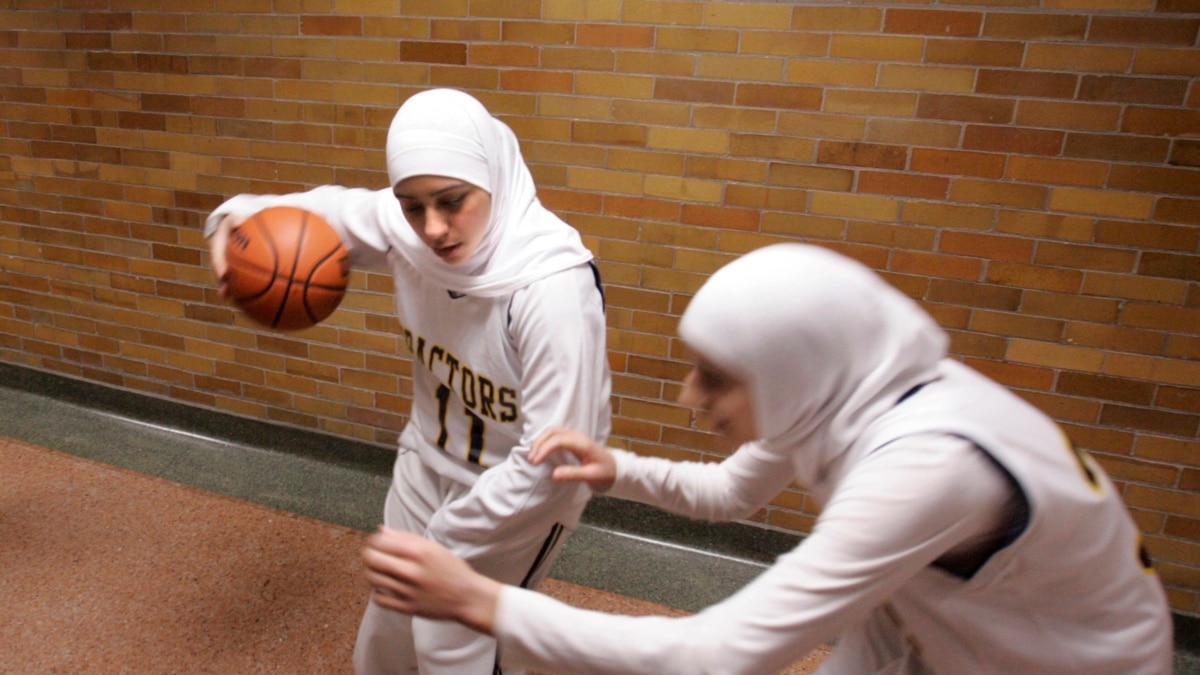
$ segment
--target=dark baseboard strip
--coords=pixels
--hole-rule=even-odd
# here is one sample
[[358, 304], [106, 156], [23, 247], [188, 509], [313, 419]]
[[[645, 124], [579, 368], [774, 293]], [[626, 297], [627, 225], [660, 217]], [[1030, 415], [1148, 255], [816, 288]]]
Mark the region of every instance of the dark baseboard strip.
[[395, 455], [393, 448], [263, 421], [190, 405], [176, 401], [12, 364], [0, 363], [0, 385], [44, 396], [90, 409], [245, 446], [300, 455], [308, 458], [386, 475], [390, 474]]

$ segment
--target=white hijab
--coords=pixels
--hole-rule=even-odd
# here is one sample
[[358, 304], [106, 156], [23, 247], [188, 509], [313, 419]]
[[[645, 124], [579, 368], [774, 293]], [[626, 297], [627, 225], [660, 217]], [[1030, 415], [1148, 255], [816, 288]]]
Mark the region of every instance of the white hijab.
[[503, 295], [537, 280], [593, 259], [576, 231], [541, 205], [531, 176], [521, 154], [517, 138], [508, 126], [491, 115], [478, 100], [463, 92], [449, 89], [432, 89], [413, 95], [400, 107], [390, 126], [385, 147], [390, 186], [415, 175], [434, 175], [461, 179], [488, 191], [492, 198], [491, 216], [479, 246], [466, 261], [454, 266], [441, 260], [407, 227], [399, 228], [398, 252], [424, 275], [451, 290], [470, 295], [488, 297]]
[[828, 467], [846, 452], [870, 423], [893, 406], [902, 395], [916, 385], [932, 379], [948, 345], [945, 333], [917, 304], [860, 263], [826, 249], [802, 244], [777, 244], [751, 252], [718, 270], [694, 297], [681, 319], [680, 334], [692, 348], [748, 385], [757, 428], [768, 451], [792, 455], [797, 478], [810, 488], [824, 481]]

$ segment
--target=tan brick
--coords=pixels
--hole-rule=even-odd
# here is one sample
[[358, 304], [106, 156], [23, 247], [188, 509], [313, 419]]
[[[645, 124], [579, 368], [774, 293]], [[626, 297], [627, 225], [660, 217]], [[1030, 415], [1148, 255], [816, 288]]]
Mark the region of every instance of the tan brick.
[[617, 53], [615, 69], [618, 72], [651, 75], [664, 75], [676, 77], [685, 77], [691, 75], [695, 72], [697, 58], [693, 55], [654, 51], [625, 52]]
[[950, 196], [952, 202], [983, 204], [993, 204], [1028, 209], [1042, 209], [1047, 202], [1047, 190], [1044, 186], [1014, 184], [984, 180], [976, 180], [963, 178], [952, 181]]
[[849, 90], [830, 90], [825, 93], [825, 98], [822, 110], [827, 113], [838, 113], [854, 115], [871, 115], [905, 117], [913, 117], [916, 113], [919, 97], [914, 94], [895, 92]]
[[881, 64], [878, 83], [880, 87], [895, 89], [938, 92], [971, 92], [976, 81], [976, 72], [968, 68], [953, 68], [917, 65], [891, 64]]
[[[1036, 317], [1027, 317], [1015, 312], [991, 311], [977, 309], [972, 312], [968, 326], [969, 330], [1012, 337], [1026, 338], [1034, 341], [1057, 342], [1061, 341], [1063, 330], [1063, 321]], [[996, 364], [990, 371], [1005, 370], [1036, 371], [1040, 385], [1034, 386], [1026, 382], [1026, 386], [1047, 390], [1053, 381], [1053, 376], [1045, 377], [1046, 371], [1007, 364]], [[1026, 380], [1033, 378], [1027, 374]]]
[[899, 203], [893, 199], [844, 193], [817, 191], [811, 197], [811, 210], [815, 215], [840, 216], [886, 221], [894, 221], [899, 211]]
[[660, 127], [651, 127], [646, 138], [646, 145], [651, 148], [701, 153], [725, 154], [729, 151], [731, 143], [730, 134], [723, 131], [714, 131]]
[[1034, 289], [1062, 293], [1076, 293], [1081, 289], [1083, 274], [1077, 270], [1061, 269], [1047, 266], [993, 261], [988, 263], [985, 278], [987, 282], [1013, 287]]
[[1134, 57], [1134, 49], [1126, 47], [1106, 47], [1053, 42], [1034, 42], [1029, 44], [1023, 66], [1030, 68], [1056, 71], [1128, 73]]
[[1088, 187], [1099, 187], [1103, 185], [1108, 174], [1108, 165], [1098, 162], [1087, 162], [1031, 157], [1014, 156], [1009, 159], [1005, 177], [1017, 181], [1050, 184], [1061, 184]]
[[[861, 137], [868, 141], [880, 143], [907, 144], [913, 146], [914, 154], [922, 146], [938, 148], [952, 148], [957, 147], [961, 133], [961, 126], [956, 124], [924, 121], [884, 119], [872, 119], [867, 122], [866, 134]], [[828, 134], [831, 138], [840, 138], [840, 135]]]
[[801, 31], [832, 32], [877, 32], [883, 25], [883, 9], [874, 7], [867, 7], [807, 5], [798, 5], [794, 8], [791, 27]]
[[1011, 339], [1005, 356], [1007, 360], [1017, 363], [1086, 372], [1100, 372], [1104, 359], [1103, 351], [1066, 345], [1045, 343], [1022, 339]]
[[854, 62], [848, 61], [840, 62], [822, 58], [804, 59], [791, 58], [787, 62], [785, 78], [787, 82], [802, 84], [827, 85], [846, 87], [871, 87], [876, 83], [878, 66], [873, 63]]
[[929, 251], [933, 249], [936, 235], [932, 229], [912, 227], [908, 225], [855, 220], [849, 223], [846, 229], [845, 241], [899, 248]]
[[766, 133], [773, 132], [776, 127], [776, 115], [775, 111], [737, 107], [703, 106], [694, 111], [693, 125], [702, 128], [711, 128], [727, 130], [735, 132], [747, 132]]
[[862, 34], [851, 35], [835, 33], [830, 38], [829, 55], [835, 58], [844, 59], [856, 59], [874, 61], [919, 63], [922, 59], [922, 53], [926, 47], [922, 38], [894, 36]]
[[1096, 221], [1090, 218], [1040, 212], [1014, 211], [1000, 211], [997, 223], [997, 231], [1039, 237], [1046, 237], [1071, 241], [1091, 241]]
[[687, 158], [686, 167], [684, 175], [688, 177], [718, 179], [716, 180], [761, 183], [766, 179], [767, 166], [761, 162], [692, 155]]
[[681, 200], [714, 203], [718, 203], [722, 200], [723, 184], [716, 181], [678, 178], [665, 176], [650, 175], [645, 177], [644, 188], [646, 194], [657, 197], [681, 199]]
[[1052, 210], [1120, 218], [1146, 218], [1151, 214], [1154, 204], [1153, 196], [1097, 190], [1089, 190], [1076, 188], [1056, 187], [1051, 190], [1049, 205]]
[[1076, 103], [1061, 101], [1020, 100], [1017, 105], [1015, 120], [1019, 125], [1090, 131], [1115, 131], [1119, 125], [1121, 110], [1119, 106], [1110, 104]]
[[1158, 354], [1162, 352], [1165, 338], [1160, 332], [1091, 323], [1073, 322], [1068, 324], [1064, 336], [1070, 343], [1138, 354]]
[[621, 13], [621, 0], [589, 0], [585, 2], [579, 2], [575, 0], [547, 0], [543, 2], [542, 13], [543, 18], [556, 21], [619, 21]]
[[812, 113], [796, 113], [785, 111], [779, 114], [779, 132], [786, 135], [807, 138], [828, 138], [854, 140], [863, 138], [866, 125], [863, 119], [847, 115]]
[[642, 194], [644, 180], [642, 176], [621, 172], [598, 170], [587, 168], [570, 168], [568, 172], [568, 186], [577, 189], [599, 190], [621, 194]]
[[780, 162], [775, 162], [770, 164], [768, 171], [768, 181], [771, 185], [822, 190], [849, 191], [852, 186], [854, 175], [851, 170], [823, 168]]
[[1110, 324], [1114, 323], [1119, 313], [1120, 303], [1112, 299], [1087, 297], [1049, 292], [1026, 292], [1022, 310], [1034, 315]]
[[580, 95], [603, 96], [626, 98], [651, 98], [654, 94], [655, 78], [629, 75], [619, 75], [596, 73], [578, 73], [575, 77], [575, 93]]
[[928, 225], [951, 230], [986, 230], [991, 228], [996, 216], [994, 209], [989, 208], [955, 205], [937, 202], [909, 201], [903, 205], [901, 217], [903, 222]]
[[683, 154], [633, 149], [608, 149], [608, 168], [612, 170], [622, 170], [632, 172], [654, 173], [672, 176], [683, 176], [686, 158]]
[[703, 23], [704, 2], [678, 2], [671, 0], [624, 0], [622, 7], [622, 20], [631, 23], [663, 24], [672, 26], [689, 25], [697, 26]]
[[684, 52], [701, 52], [734, 53], [738, 51], [740, 32], [735, 30], [708, 28], [685, 28], [673, 26], [661, 26], [655, 29], [655, 41], [654, 45], [656, 49]]
[[[765, 54], [797, 57], [802, 56], [818, 57], [828, 53], [829, 36], [824, 34], [800, 33], [793, 31], [759, 31], [728, 32], [733, 34], [732, 49], [715, 49], [711, 51], [737, 51], [743, 54]], [[659, 30], [659, 46], [662, 46], [663, 30]]]

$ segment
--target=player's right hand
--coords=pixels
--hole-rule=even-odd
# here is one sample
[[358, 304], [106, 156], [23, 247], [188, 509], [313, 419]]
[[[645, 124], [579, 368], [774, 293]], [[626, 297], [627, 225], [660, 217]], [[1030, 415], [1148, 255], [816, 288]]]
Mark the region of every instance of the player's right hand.
[[216, 230], [209, 238], [210, 256], [213, 271], [220, 284], [220, 292], [222, 296], [226, 295], [226, 288], [225, 277], [228, 270], [226, 255], [226, 248], [230, 232], [240, 223], [240, 219], [235, 219], [234, 215], [226, 215], [220, 221]]
[[530, 462], [540, 464], [559, 451], [568, 453], [579, 460], [579, 464], [561, 463], [552, 470], [552, 477], [559, 481], [580, 481], [588, 483], [594, 492], [600, 493], [608, 491], [616, 480], [616, 459], [609, 450], [582, 432], [559, 428], [550, 428], [542, 433], [533, 444], [529, 453]]

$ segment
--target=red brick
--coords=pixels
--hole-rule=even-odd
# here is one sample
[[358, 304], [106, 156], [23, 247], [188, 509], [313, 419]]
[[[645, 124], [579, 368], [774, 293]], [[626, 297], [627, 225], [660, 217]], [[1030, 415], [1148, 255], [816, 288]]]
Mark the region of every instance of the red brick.
[[819, 110], [822, 102], [822, 89], [817, 87], [759, 84], [742, 83], [738, 85], [734, 104], [741, 106], [778, 108], [790, 110]]
[[931, 39], [927, 41], [925, 57], [926, 63], [935, 63], [1010, 67], [1015, 68], [1021, 65], [1025, 47], [1021, 42], [1011, 41], [969, 40], [947, 40]]
[[895, 272], [917, 274], [938, 279], [956, 279], [966, 281], [975, 281], [981, 278], [982, 261], [971, 258], [939, 254], [908, 251], [898, 251], [893, 254], [892, 264], [888, 268]]
[[1153, 400], [1156, 387], [1154, 383], [1092, 374], [1064, 371], [1059, 376], [1055, 390], [1063, 394], [1138, 405], [1149, 405]]
[[1028, 40], [1050, 39], [1055, 40], [1078, 40], [1084, 38], [1090, 21], [1087, 15], [1054, 14], [1039, 12], [1006, 13], [998, 12], [989, 12], [986, 17], [982, 32], [983, 36], [988, 37]]
[[301, 17], [301, 35], [361, 36], [363, 31], [363, 22], [361, 17], [353, 16], [307, 15]]
[[759, 219], [760, 215], [757, 210], [690, 204], [683, 204], [680, 222], [685, 224], [751, 231], [757, 231], [759, 227]]
[[1200, 167], [1200, 141], [1179, 139], [1174, 142], [1168, 161], [1168, 163], [1175, 166]]
[[1156, 406], [1191, 412], [1200, 413], [1200, 389], [1159, 385], [1157, 394], [1154, 401]]
[[1165, 197], [1158, 200], [1154, 215], [1156, 220], [1168, 222], [1200, 224], [1200, 200]]
[[1186, 46], [1194, 45], [1200, 26], [1200, 20], [1193, 19], [1119, 16], [1107, 16], [1099, 15], [1092, 18], [1087, 40], [1093, 42], [1111, 44], [1132, 43], [1159, 45], [1172, 44]]
[[982, 94], [1021, 97], [1068, 98], [1073, 97], [1078, 79], [1076, 75], [1068, 73], [1036, 72], [1017, 70], [1002, 70], [980, 69], [977, 75], [975, 92]]
[[1193, 254], [1189, 255], [1144, 251], [1141, 256], [1136, 273], [1147, 276], [1162, 277], [1180, 279], [1191, 281], [1200, 281], [1200, 255]]
[[[1200, 229], [1150, 222], [1135, 222], [1106, 220], [1097, 222], [1095, 230], [1095, 243], [1128, 247], [1132, 249], [1164, 249], [1180, 252], [1190, 252], [1200, 249]], [[1200, 203], [1192, 207], [1200, 209]]]
[[978, 35], [984, 15], [978, 12], [913, 9], [892, 7], [886, 10], [883, 29], [884, 33], [895, 33], [940, 36], [974, 37]]
[[975, 256], [992, 260], [1002, 260], [1031, 262], [1034, 250], [1034, 240], [1025, 238], [968, 232], [944, 231], [939, 238], [939, 250], [950, 254]]
[[1200, 427], [1200, 415], [1191, 415], [1161, 411], [1146, 408], [1107, 404], [1102, 407], [1099, 421], [1102, 424], [1119, 428], [1125, 428], [1177, 436], [1194, 437]]
[[940, 119], [967, 122], [1004, 123], [1012, 121], [1015, 108], [1015, 101], [986, 97], [934, 94], [923, 93], [918, 98], [917, 117], [927, 119]]
[[1189, 168], [1164, 168], [1149, 166], [1114, 165], [1109, 173], [1108, 186], [1116, 189], [1191, 196], [1200, 196], [1200, 170]]
[[654, 97], [657, 99], [728, 105], [734, 103], [735, 83], [729, 82], [714, 82], [660, 77], [655, 80], [654, 91]]
[[1078, 96], [1081, 101], [1106, 101], [1164, 106], [1175, 106], [1183, 104], [1188, 86], [1188, 80], [1183, 78], [1161, 78], [1084, 75], [1081, 81]]
[[949, 178], [934, 176], [923, 176], [911, 173], [864, 171], [859, 173], [858, 184], [858, 192], [868, 194], [880, 194], [913, 197], [928, 199], [945, 199], [949, 188]]
[[650, 48], [654, 46], [655, 31], [652, 26], [609, 24], [578, 24], [576, 28], [576, 43], [580, 45], [607, 46], [625, 48]]
[[[1152, 136], [1182, 136], [1192, 134], [1200, 127], [1200, 110], [1188, 109], [1149, 108], [1136, 106], [1130, 106], [1125, 115], [1121, 131]], [[1193, 92], [1200, 92], [1200, 87], [1194, 87]], [[1189, 104], [1194, 106], [1200, 104], [1200, 99], [1195, 103]]]
[[1068, 133], [1063, 150], [1064, 155], [1070, 157], [1134, 163], [1161, 163], [1165, 160], [1171, 143], [1165, 139], [1137, 137], [1127, 135], [1109, 134]]
[[1065, 134], [1056, 130], [1023, 129], [1008, 127], [973, 125], [968, 125], [965, 131], [963, 145], [964, 149], [1024, 154], [1059, 155]]
[[400, 45], [400, 59], [405, 62], [432, 63], [462, 65], [467, 65], [467, 44], [461, 43], [402, 41]]
[[904, 146], [864, 143], [852, 143], [836, 141], [823, 141], [818, 144], [817, 162], [821, 164], [843, 165], [889, 169], [904, 169], [907, 162], [907, 150]]
[[914, 171], [943, 174], [975, 176], [985, 178], [1002, 178], [1005, 161], [1005, 156], [993, 153], [969, 152], [954, 150], [941, 150], [921, 148], [913, 148], [910, 168]]

